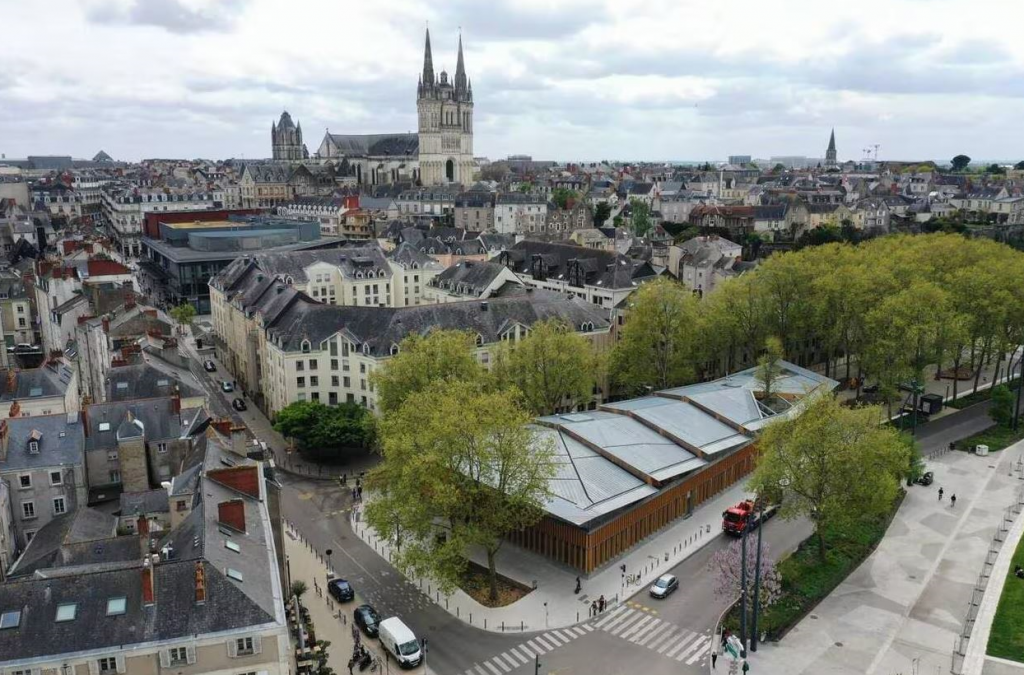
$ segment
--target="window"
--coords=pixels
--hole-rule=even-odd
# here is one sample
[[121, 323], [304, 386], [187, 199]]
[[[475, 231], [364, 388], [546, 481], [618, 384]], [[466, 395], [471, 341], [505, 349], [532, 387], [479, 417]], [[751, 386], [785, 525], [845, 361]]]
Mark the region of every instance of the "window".
[[186, 647], [176, 647], [168, 649], [169, 665], [173, 666], [184, 665], [188, 663], [188, 655]]
[[0, 614], [0, 630], [19, 627], [20, 623], [21, 612], [17, 610], [9, 610]]
[[60, 515], [66, 513], [66, 505], [64, 497], [57, 497], [53, 499], [53, 511], [54, 515]]
[[28, 446], [30, 454], [39, 454], [39, 442], [34, 440], [29, 442]]
[[109, 473], [109, 482], [115, 484], [121, 482], [120, 472], [117, 470], [111, 470]]
[[309, 362], [309, 370], [313, 370], [317, 369], [318, 365], [316, 359], [310, 359]]
[[317, 387], [319, 383], [319, 379], [318, 376], [311, 376], [310, 379], [310, 386], [313, 387]]
[[236, 654], [240, 656], [251, 655], [254, 653], [253, 637], [245, 637], [236, 639]]
[[107, 604], [107, 616], [123, 615], [126, 611], [126, 597], [122, 596], [109, 598]]
[[30, 474], [24, 474], [19, 476], [19, 489], [27, 489], [32, 487], [32, 482]]
[[26, 501], [22, 503], [23, 519], [31, 519], [36, 517], [35, 505], [33, 501]]
[[330, 365], [331, 369], [332, 370], [336, 371], [339, 367], [339, 363], [338, 359], [331, 359]]
[[296, 379], [296, 383], [297, 387], [302, 388], [306, 387], [305, 386], [305, 377], [297, 377]]
[[343, 386], [347, 388], [349, 388], [351, 385], [350, 377], [348, 376], [344, 376], [343, 379]]
[[225, 540], [225, 548], [236, 553], [240, 553], [241, 550], [237, 543], [230, 540]]
[[336, 375], [332, 375], [331, 378], [331, 386], [334, 387], [338, 387], [339, 385], [339, 377]]
[[56, 612], [55, 621], [58, 622], [65, 622], [74, 620], [77, 610], [77, 603], [63, 603], [58, 605]]
[[311, 344], [309, 340], [303, 340], [301, 343], [301, 351], [304, 353], [309, 353], [311, 348]]
[[181, 512], [187, 510], [187, 503], [185, 499], [176, 500], [176, 511]]
[[296, 371], [299, 372], [303, 372], [305, 368], [305, 363], [303, 360], [300, 360], [296, 361]]
[[226, 568], [226, 574], [229, 578], [239, 582], [243, 582], [243, 576], [241, 572], [232, 568]]
[[111, 427], [110, 423], [108, 422], [101, 422], [98, 427], [98, 430], [102, 432], [105, 431], [110, 431]]

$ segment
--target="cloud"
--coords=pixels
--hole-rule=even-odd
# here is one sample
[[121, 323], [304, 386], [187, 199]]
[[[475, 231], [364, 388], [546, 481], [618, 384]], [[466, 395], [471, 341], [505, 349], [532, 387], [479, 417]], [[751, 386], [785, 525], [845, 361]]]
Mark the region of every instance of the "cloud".
[[116, 24], [157, 27], [172, 33], [180, 35], [228, 30], [233, 26], [245, 0], [224, 0], [206, 5], [193, 6], [182, 0], [130, 0], [128, 4], [104, 1], [88, 10], [86, 15], [91, 21], [102, 24]]

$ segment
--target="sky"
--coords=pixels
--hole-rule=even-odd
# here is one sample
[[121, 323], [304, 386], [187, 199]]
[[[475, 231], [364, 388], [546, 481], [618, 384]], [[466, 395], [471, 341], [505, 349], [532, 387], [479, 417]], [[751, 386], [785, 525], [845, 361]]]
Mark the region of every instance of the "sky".
[[102, 149], [122, 161], [151, 157], [258, 158], [270, 156], [270, 126], [285, 109], [300, 123], [312, 154], [328, 129], [335, 133], [396, 133], [416, 130], [416, 78], [422, 70], [424, 28], [430, 25], [435, 69], [454, 72], [460, 28], [475, 101], [475, 155], [498, 159], [514, 153], [561, 161], [628, 160], [667, 161], [724, 159], [730, 154], [823, 156], [831, 128], [835, 127], [839, 159], [863, 159], [866, 148], [878, 144], [879, 159], [948, 161], [953, 155], [1016, 161], [1024, 159], [1024, 2], [1020, 0], [861, 0], [847, 3], [793, 0], [173, 0], [0, 0], [0, 152], [11, 158], [53, 153], [89, 158]]

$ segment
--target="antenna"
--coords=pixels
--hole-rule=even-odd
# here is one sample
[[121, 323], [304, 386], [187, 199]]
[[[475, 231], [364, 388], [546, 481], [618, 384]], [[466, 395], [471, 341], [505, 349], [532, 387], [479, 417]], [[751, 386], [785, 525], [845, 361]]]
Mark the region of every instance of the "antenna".
[[863, 149], [864, 155], [864, 159], [867, 160], [877, 161], [878, 157], [878, 151], [881, 145], [876, 143], [877, 144], [870, 144], [865, 148]]

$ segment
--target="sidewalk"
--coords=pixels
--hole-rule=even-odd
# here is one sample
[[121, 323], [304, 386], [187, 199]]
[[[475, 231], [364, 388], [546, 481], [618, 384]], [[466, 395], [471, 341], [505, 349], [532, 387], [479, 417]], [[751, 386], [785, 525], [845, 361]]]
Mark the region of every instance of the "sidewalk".
[[[472, 625], [493, 632], [522, 632], [565, 627], [588, 619], [590, 604], [603, 595], [608, 603], [605, 611], [646, 588], [657, 576], [675, 566], [720, 534], [721, 514], [724, 509], [750, 496], [741, 481], [696, 509], [690, 518], [681, 519], [638, 545], [614, 563], [585, 577], [581, 575], [582, 591], [574, 595], [576, 571], [508, 543], [503, 544], [497, 556], [497, 568], [501, 574], [527, 585], [535, 584], [537, 588], [515, 603], [501, 608], [485, 608], [459, 589], [449, 596], [440, 595], [428, 580], [411, 579], [436, 603], [451, 614]], [[352, 526], [357, 535], [383, 557], [390, 560], [390, 547], [362, 522], [362, 505], [352, 515]], [[640, 583], [625, 587], [620, 566], [625, 564], [627, 574], [640, 573]], [[473, 561], [485, 565], [485, 558], [482, 551], [471, 554]]]
[[[353, 628], [352, 611], [364, 602], [357, 592], [354, 602], [336, 603], [330, 598], [325, 587], [328, 571], [319, 554], [311, 549], [301, 538], [299, 533], [286, 525], [285, 536], [285, 551], [288, 568], [292, 581], [301, 580], [307, 584], [308, 589], [302, 597], [302, 602], [309, 610], [316, 633], [317, 640], [329, 640], [327, 665], [338, 675], [348, 673], [348, 661], [353, 652]], [[393, 660], [386, 662], [378, 639], [369, 637], [357, 629], [361, 642], [372, 654], [381, 658], [382, 666], [378, 673], [405, 672], [414, 675], [426, 675], [434, 672], [427, 666], [401, 671]]]
[[[749, 657], [752, 671], [774, 675], [861, 674], [921, 673], [950, 672], [953, 647], [968, 609], [974, 587], [1005, 509], [1013, 503], [1022, 483], [1013, 467], [1024, 452], [1024, 443], [1020, 443], [986, 458], [955, 451], [929, 461], [929, 469], [935, 472], [935, 483], [930, 488], [912, 486], [885, 537], [873, 554], [779, 643], [767, 643]], [[955, 493], [958, 498], [955, 510], [950, 505], [949, 496]], [[938, 487], [945, 488], [945, 500], [937, 500]]]

